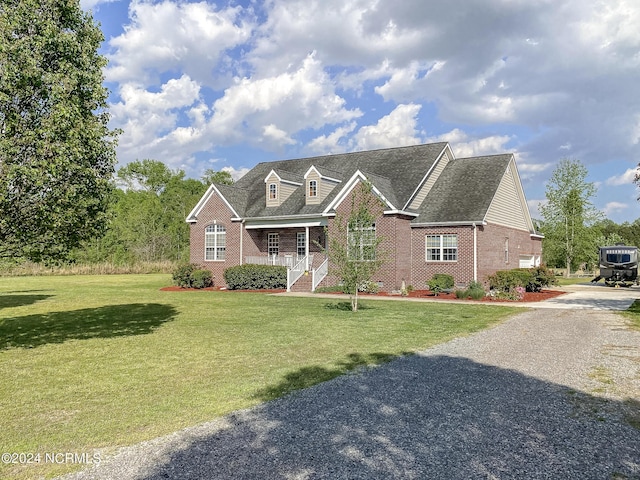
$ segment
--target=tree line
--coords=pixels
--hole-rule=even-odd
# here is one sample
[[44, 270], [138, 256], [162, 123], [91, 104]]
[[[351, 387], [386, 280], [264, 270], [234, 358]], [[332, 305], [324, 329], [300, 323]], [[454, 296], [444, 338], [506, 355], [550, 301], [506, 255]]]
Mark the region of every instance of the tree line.
[[107, 227], [104, 236], [85, 241], [80, 247], [72, 251], [68, 260], [79, 263], [111, 263], [116, 265], [163, 261], [186, 262], [189, 258], [189, 229], [186, 218], [211, 183], [233, 184], [233, 180], [229, 172], [207, 170], [200, 180], [185, 178], [185, 172], [181, 170], [171, 170], [162, 162], [150, 159], [133, 162], [119, 169], [116, 176], [117, 187], [113, 192], [110, 205], [107, 211]]
[[543, 245], [543, 261], [549, 267], [566, 269], [566, 275], [582, 267], [589, 271], [597, 269], [599, 258], [599, 247], [620, 244], [640, 246], [640, 220], [618, 224], [607, 218], [593, 205], [592, 200], [597, 190], [594, 184], [586, 180], [588, 172], [586, 168], [578, 159], [562, 159], [552, 174], [546, 189], [546, 203], [540, 207], [542, 218], [539, 224], [539, 231], [544, 234]]

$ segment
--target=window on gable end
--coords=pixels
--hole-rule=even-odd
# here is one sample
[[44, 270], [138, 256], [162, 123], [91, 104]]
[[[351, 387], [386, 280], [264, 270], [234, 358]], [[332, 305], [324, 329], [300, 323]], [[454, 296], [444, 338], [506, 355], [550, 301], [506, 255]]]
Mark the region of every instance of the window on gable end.
[[226, 228], [222, 225], [215, 224], [209, 225], [205, 228], [205, 261], [223, 261], [226, 257]]
[[348, 252], [347, 252], [349, 259], [359, 261], [376, 261], [376, 249], [377, 245], [375, 224], [370, 224], [368, 225], [359, 225], [349, 226], [348, 231]]
[[309, 185], [308, 196], [311, 197], [317, 197], [317, 181], [315, 180], [311, 180], [309, 181]]

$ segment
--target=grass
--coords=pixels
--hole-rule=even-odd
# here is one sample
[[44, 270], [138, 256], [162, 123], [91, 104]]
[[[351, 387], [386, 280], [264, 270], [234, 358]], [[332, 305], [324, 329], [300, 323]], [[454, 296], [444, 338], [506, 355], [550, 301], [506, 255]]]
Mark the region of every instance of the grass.
[[624, 312], [624, 315], [628, 320], [631, 327], [636, 330], [640, 330], [640, 300], [635, 300], [633, 304]]
[[[507, 307], [386, 301], [369, 302], [357, 314], [344, 309], [340, 303], [321, 298], [282, 297], [240, 292], [160, 292], [160, 287], [170, 284], [170, 275], [0, 277], [0, 452], [35, 453], [69, 452], [93, 455], [96, 448], [103, 455], [114, 451], [116, 447], [154, 438], [309, 386], [363, 366], [372, 365], [495, 325], [517, 310]], [[17, 465], [0, 463], [0, 478], [30, 478], [59, 475], [80, 467], [71, 465], [48, 463]]]

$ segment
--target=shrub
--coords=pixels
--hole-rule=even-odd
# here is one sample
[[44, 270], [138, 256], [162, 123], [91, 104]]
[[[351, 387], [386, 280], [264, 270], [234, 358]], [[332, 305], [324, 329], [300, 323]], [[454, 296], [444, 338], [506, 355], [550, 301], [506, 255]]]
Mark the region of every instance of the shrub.
[[488, 276], [490, 288], [499, 290], [505, 292], [513, 292], [516, 287], [524, 287], [527, 292], [539, 292], [542, 288], [556, 283], [556, 280], [551, 270], [544, 266], [540, 266], [536, 268], [504, 270], [495, 272], [495, 274]]
[[213, 277], [211, 272], [207, 270], [199, 269], [197, 265], [193, 264], [180, 264], [173, 272], [172, 278], [174, 284], [183, 288], [197, 288], [197, 289], [209, 287], [213, 285]]
[[555, 276], [553, 271], [544, 265], [540, 265], [540, 266], [530, 269], [534, 277], [532, 282], [527, 288], [528, 291], [537, 292], [541, 291], [545, 287], [557, 284], [557, 280]]
[[359, 292], [375, 294], [379, 292], [379, 287], [378, 283], [371, 281], [366, 281], [368, 282], [364, 282], [358, 286], [358, 290]]
[[446, 274], [434, 274], [431, 280], [429, 280], [426, 282], [429, 288], [429, 290], [433, 291], [436, 295], [444, 290], [448, 290], [453, 288], [455, 283], [452, 275]]
[[283, 266], [259, 265], [246, 264], [228, 268], [223, 272], [224, 279], [229, 289], [234, 290], [238, 289], [249, 290], [272, 289], [281, 289], [286, 288], [287, 280], [287, 268]]
[[455, 293], [456, 298], [461, 299], [466, 299], [468, 295], [468, 291], [463, 289], [456, 289], [454, 293]]
[[485, 297], [485, 293], [484, 289], [475, 287], [474, 288], [470, 288], [467, 290], [468, 296], [469, 296], [474, 300], [480, 300]]
[[193, 283], [193, 273], [197, 267], [196, 265], [187, 263], [179, 265], [173, 272], [172, 277], [174, 284], [183, 288], [191, 288]]
[[205, 288], [213, 286], [213, 278], [212, 273], [208, 270], [199, 269], [192, 272], [192, 287], [198, 289]]

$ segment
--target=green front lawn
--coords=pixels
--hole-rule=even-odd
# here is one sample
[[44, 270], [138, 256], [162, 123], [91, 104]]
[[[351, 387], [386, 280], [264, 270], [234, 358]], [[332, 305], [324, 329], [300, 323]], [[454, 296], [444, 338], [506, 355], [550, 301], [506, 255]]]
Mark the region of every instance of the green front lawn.
[[[283, 297], [237, 292], [161, 292], [160, 287], [171, 284], [169, 275], [130, 275], [126, 276], [91, 276], [0, 278], [0, 452], [33, 453], [71, 452], [80, 454], [102, 448], [102, 456], [120, 446], [146, 440], [241, 409], [333, 377], [359, 366], [377, 363], [491, 326], [518, 310], [509, 307], [364, 300], [364, 307], [356, 313], [345, 310], [339, 299]], [[48, 477], [69, 471], [74, 466], [48, 463], [23, 466], [0, 463], [0, 478], [33, 478], [42, 474]]]

